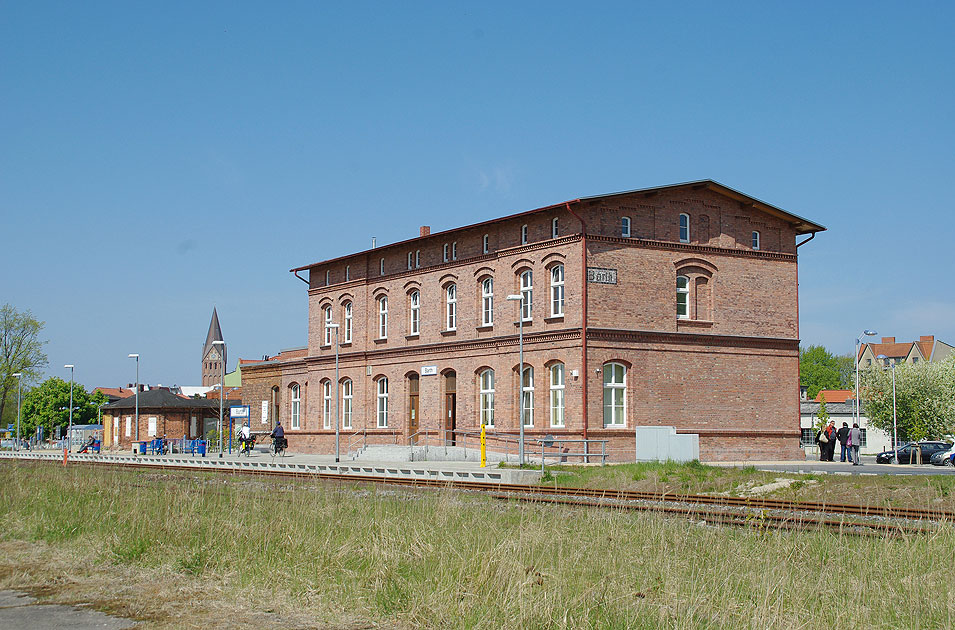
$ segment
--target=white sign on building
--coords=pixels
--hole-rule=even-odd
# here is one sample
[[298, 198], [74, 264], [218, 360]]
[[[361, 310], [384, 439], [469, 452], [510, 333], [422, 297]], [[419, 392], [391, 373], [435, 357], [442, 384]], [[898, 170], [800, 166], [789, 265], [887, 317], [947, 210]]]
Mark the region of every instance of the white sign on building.
[[269, 424], [268, 410], [269, 406], [269, 401], [263, 400], [261, 403], [261, 419], [262, 417], [261, 424]]

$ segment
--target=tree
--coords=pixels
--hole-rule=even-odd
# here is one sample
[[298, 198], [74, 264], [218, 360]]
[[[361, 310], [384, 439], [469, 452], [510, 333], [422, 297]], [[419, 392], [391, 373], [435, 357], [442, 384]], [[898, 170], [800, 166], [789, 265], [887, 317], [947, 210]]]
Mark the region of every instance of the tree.
[[[939, 363], [899, 364], [895, 367], [896, 389], [895, 401], [899, 441], [914, 441], [926, 439], [941, 439], [955, 432], [955, 356]], [[891, 434], [893, 430], [893, 403], [892, 370], [875, 367], [864, 370], [860, 381], [864, 384], [863, 403], [864, 412], [871, 424]]]
[[0, 421], [5, 425], [11, 422], [16, 416], [16, 400], [18, 385], [16, 374], [20, 372], [23, 386], [37, 382], [41, 376], [41, 369], [47, 365], [48, 361], [42, 349], [44, 341], [40, 341], [38, 337], [45, 323], [34, 318], [30, 311], [20, 312], [9, 304], [4, 304], [0, 309]]
[[[52, 435], [54, 427], [66, 427], [69, 421], [70, 383], [57, 377], [51, 377], [25, 395], [23, 401], [22, 433], [28, 435], [33, 434], [38, 426], [43, 426], [45, 435]], [[99, 391], [92, 395], [81, 385], [73, 383], [73, 424], [95, 424], [98, 416], [98, 405], [107, 401], [107, 397]]]
[[834, 355], [822, 346], [811, 346], [807, 349], [800, 348], [800, 385], [808, 387], [808, 397], [813, 400], [821, 389], [853, 389], [854, 361], [851, 356]]
[[820, 406], [816, 414], [818, 419], [817, 431], [821, 431], [828, 423], [830, 416], [827, 409], [824, 393], [820, 398]]

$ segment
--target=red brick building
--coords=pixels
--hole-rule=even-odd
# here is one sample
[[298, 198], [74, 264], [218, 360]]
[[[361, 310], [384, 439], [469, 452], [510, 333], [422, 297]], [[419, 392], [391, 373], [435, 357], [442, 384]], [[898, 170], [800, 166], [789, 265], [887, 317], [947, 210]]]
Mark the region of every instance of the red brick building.
[[[715, 182], [703, 181], [579, 199], [435, 234], [423, 227], [418, 238], [292, 269], [309, 286], [308, 347], [280, 359], [243, 367], [243, 387], [256, 424], [264, 411], [283, 420], [293, 450], [331, 451], [334, 447], [335, 404], [338, 397], [343, 446], [356, 431], [383, 442], [444, 439], [487, 424], [500, 434], [519, 431], [518, 316], [523, 319], [525, 358], [524, 390], [525, 434], [533, 439], [546, 435], [608, 439], [615, 460], [633, 458], [634, 426], [673, 425], [682, 433], [698, 433], [702, 460], [803, 457], [799, 445], [797, 235], [818, 233], [826, 228]], [[340, 377], [335, 379], [335, 330], [326, 324], [339, 324]]]

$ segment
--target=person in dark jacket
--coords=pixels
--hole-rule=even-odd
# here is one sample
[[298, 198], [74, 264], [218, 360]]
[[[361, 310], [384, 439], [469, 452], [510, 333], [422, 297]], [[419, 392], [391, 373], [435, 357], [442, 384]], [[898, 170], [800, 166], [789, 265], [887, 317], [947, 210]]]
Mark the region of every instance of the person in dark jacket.
[[849, 463], [853, 462], [850, 448], [846, 445], [850, 430], [847, 422], [843, 422], [842, 427], [837, 430], [837, 438], [840, 444], [841, 449], [840, 462], [846, 462], [848, 454]]
[[270, 435], [275, 441], [278, 446], [287, 447], [287, 442], [284, 435], [284, 429], [279, 421], [277, 421], [276, 425]]

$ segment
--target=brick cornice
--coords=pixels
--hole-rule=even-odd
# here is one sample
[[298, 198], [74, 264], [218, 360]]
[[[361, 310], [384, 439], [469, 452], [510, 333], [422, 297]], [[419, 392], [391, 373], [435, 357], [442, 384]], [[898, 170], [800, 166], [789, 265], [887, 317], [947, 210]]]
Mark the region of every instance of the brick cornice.
[[625, 330], [601, 328], [588, 328], [588, 340], [623, 342], [648, 343], [659, 343], [706, 346], [735, 347], [784, 350], [798, 350], [799, 339], [724, 335], [701, 333], [691, 333]]
[[[687, 427], [676, 427], [677, 434], [693, 434], [709, 438], [749, 438], [754, 440], [754, 445], [761, 438], [799, 438], [802, 433], [798, 430], [772, 429], [710, 429]], [[635, 434], [634, 426], [622, 428], [612, 428], [592, 427], [588, 430], [596, 439], [620, 437], [628, 437], [633, 439]], [[656, 425], [639, 425], [642, 426], [658, 426]]]
[[796, 263], [797, 255], [775, 252], [756, 251], [741, 249], [729, 248], [647, 239], [615, 237], [588, 234], [588, 241], [601, 242], [617, 244], [638, 248], [662, 250], [680, 251], [746, 258], [751, 258], [786, 261]]

